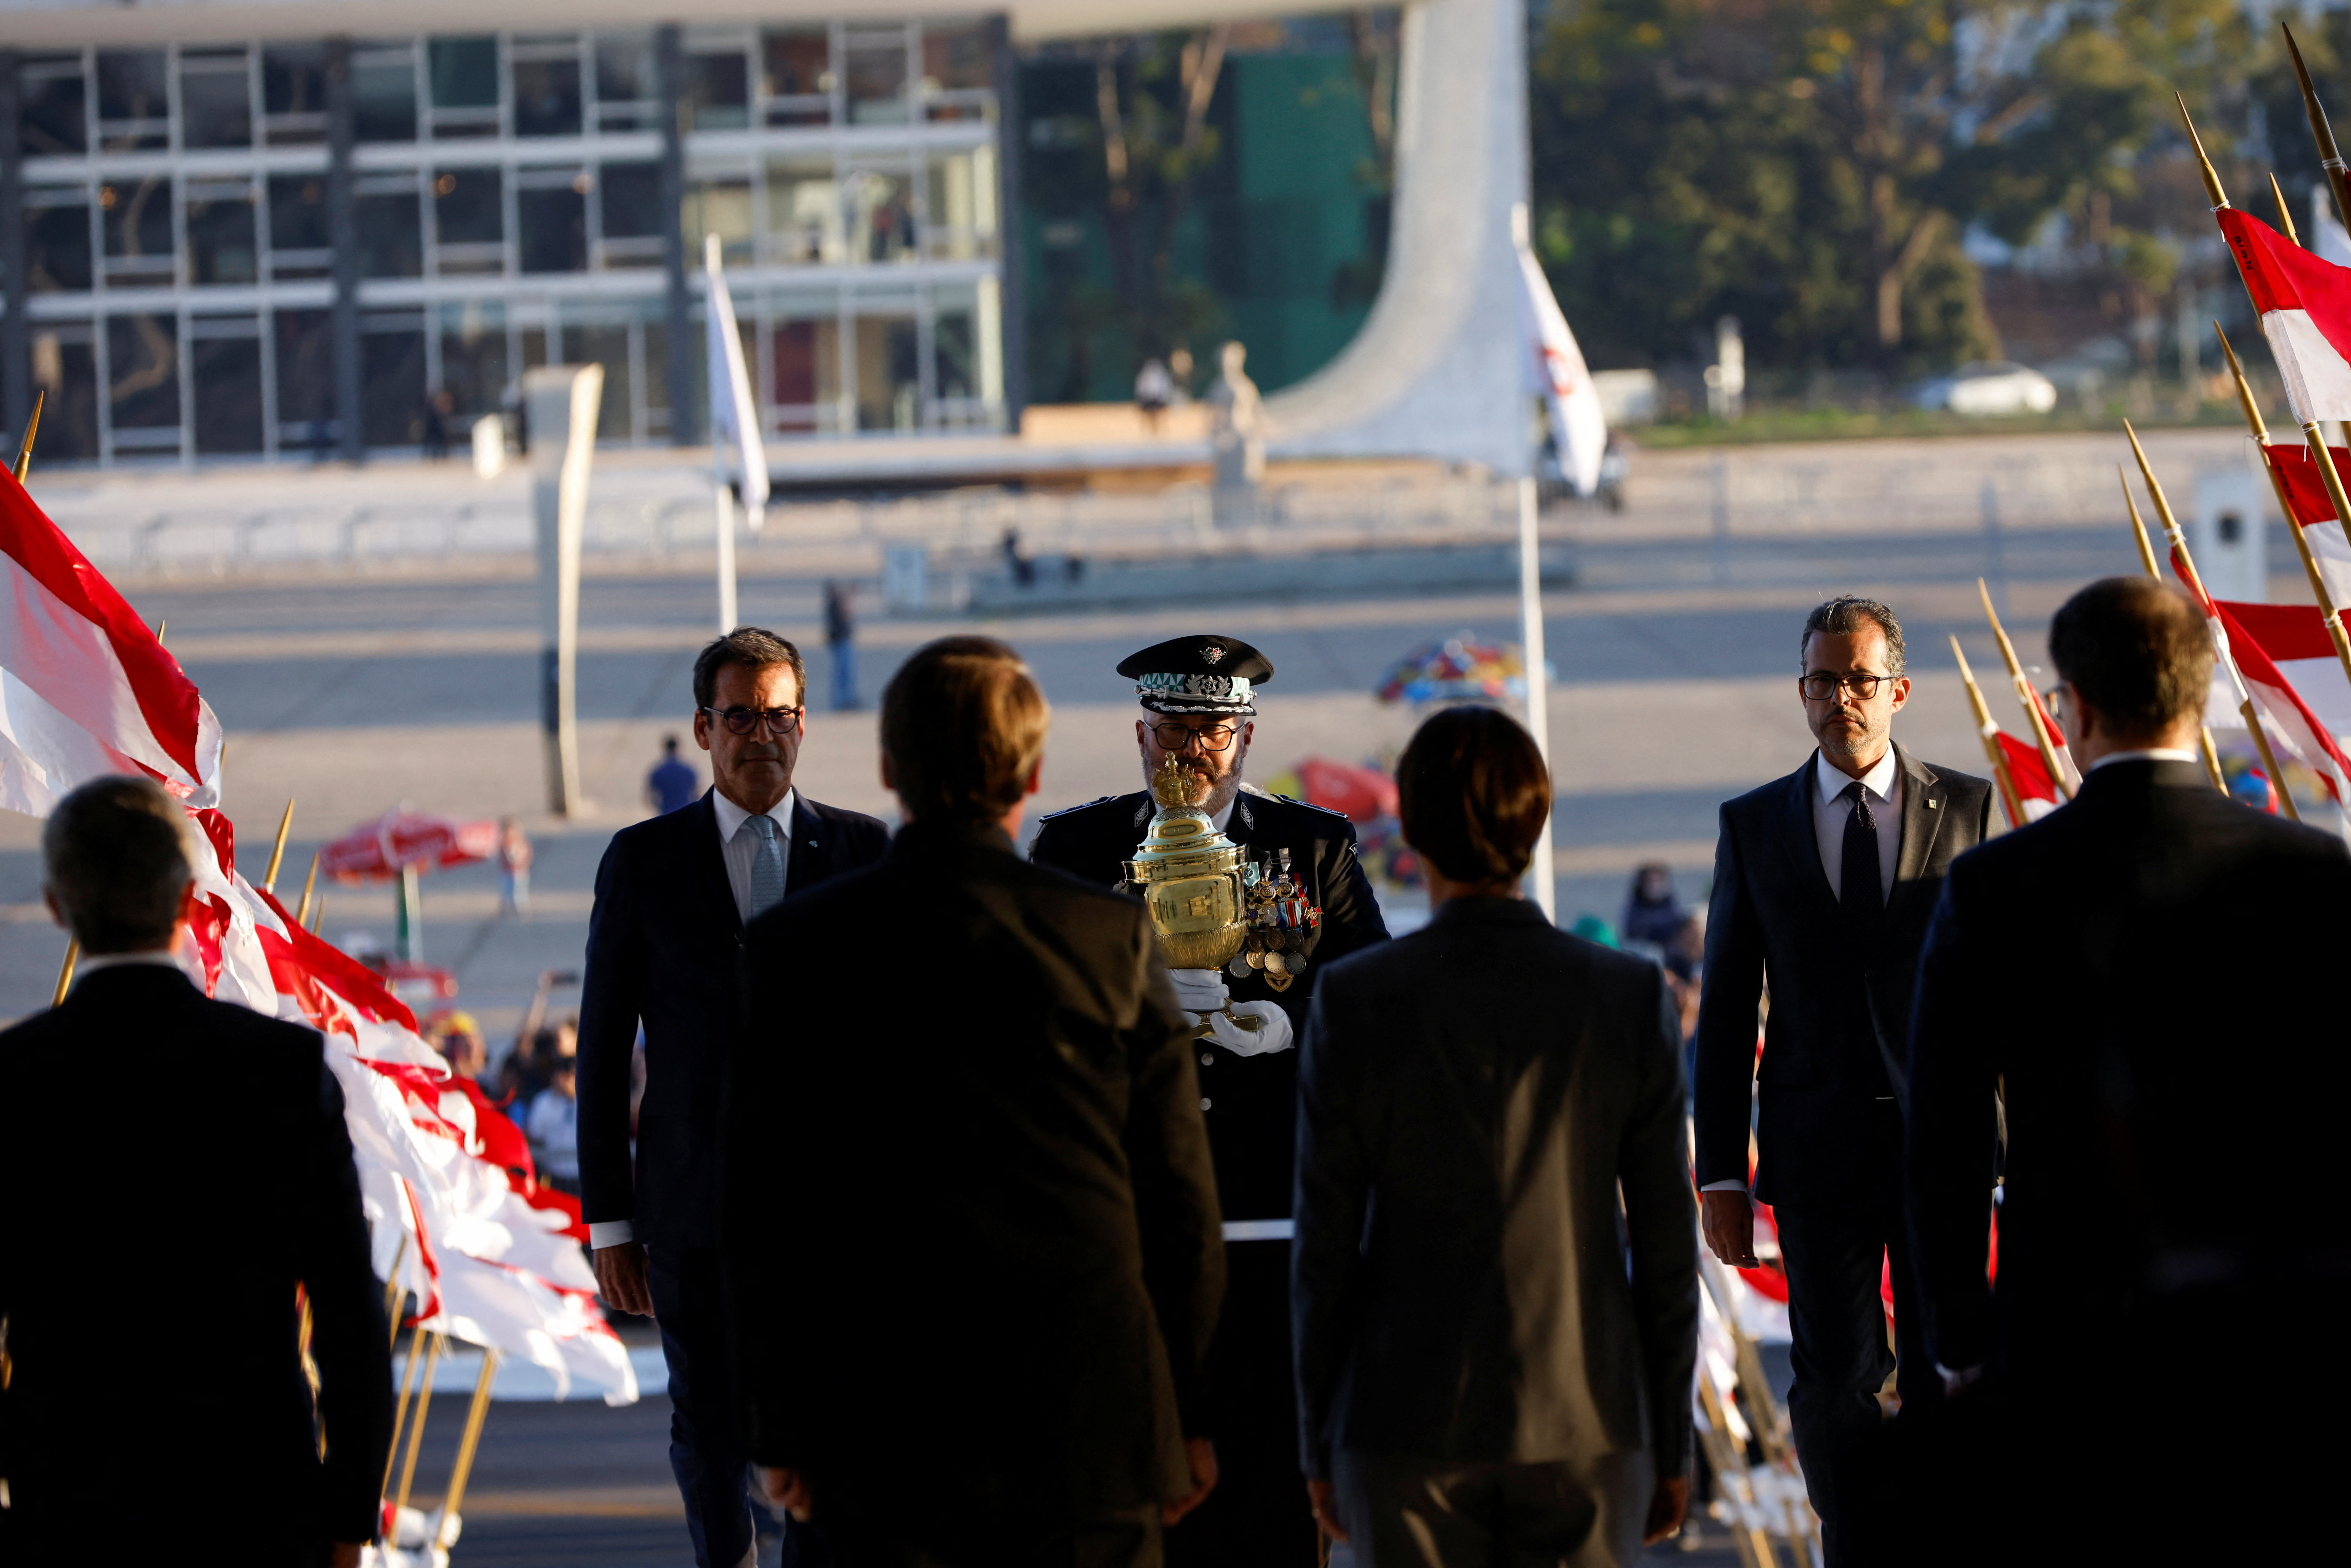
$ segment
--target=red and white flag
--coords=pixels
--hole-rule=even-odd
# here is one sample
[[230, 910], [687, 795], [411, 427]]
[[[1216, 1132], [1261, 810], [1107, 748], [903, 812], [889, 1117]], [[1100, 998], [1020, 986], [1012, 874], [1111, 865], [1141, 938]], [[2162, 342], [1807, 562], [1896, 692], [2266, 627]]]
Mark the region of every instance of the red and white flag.
[[[2315, 460], [2306, 447], [2282, 443], [2263, 444], [2262, 455], [2280, 482], [2292, 515], [2289, 520], [2300, 530], [2335, 604], [2351, 603], [2351, 540], [2335, 509]], [[2351, 450], [2328, 448], [2338, 474], [2351, 483]]]
[[2304, 423], [2351, 417], [2351, 271], [2305, 250], [2252, 215], [2236, 208], [2220, 208], [2215, 214], [2256, 308], [2297, 421]]
[[124, 600], [5, 470], [0, 470], [0, 806], [40, 817], [79, 784], [108, 775], [144, 773], [195, 809], [217, 805], [222, 735], [217, 721], [193, 685]]
[[2063, 803], [2037, 747], [2001, 731], [1994, 731], [2027, 821], [2038, 820]]
[[[595, 1306], [593, 1279], [576, 1243], [586, 1237], [576, 1204], [510, 1176], [514, 1142], [483, 1122], [483, 1102], [455, 1081], [446, 1063], [419, 1035], [413, 1014], [364, 967], [299, 926], [279, 903], [236, 873], [233, 824], [217, 808], [221, 729], [194, 685], [110, 585], [5, 473], [0, 473], [0, 570], [13, 601], [0, 612], [0, 806], [43, 817], [72, 789], [99, 776], [145, 773], [185, 802], [197, 837], [193, 959], [207, 994], [319, 1029], [328, 1064], [342, 1087], [377, 1272], [416, 1295], [424, 1324], [552, 1373], [560, 1396], [575, 1380], [601, 1389], [610, 1403], [633, 1402], [638, 1391], [627, 1354]], [[189, 1114], [240, 1124], [192, 1090]]]
[[[2351, 756], [2337, 737], [2351, 733], [2351, 687], [2320, 612], [2314, 606], [2214, 601], [2212, 608], [2270, 737], [2315, 773], [2338, 802], [2351, 798]], [[2241, 727], [2241, 717], [2233, 712], [2221, 716], [2222, 698], [2217, 683], [2207, 722]]]

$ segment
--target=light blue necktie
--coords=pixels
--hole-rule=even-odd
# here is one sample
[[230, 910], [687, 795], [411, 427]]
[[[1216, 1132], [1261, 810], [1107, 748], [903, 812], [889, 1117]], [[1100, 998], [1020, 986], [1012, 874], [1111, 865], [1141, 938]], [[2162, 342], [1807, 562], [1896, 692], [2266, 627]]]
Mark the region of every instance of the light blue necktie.
[[759, 840], [753, 855], [750, 870], [750, 908], [754, 919], [784, 898], [786, 874], [778, 826], [771, 817], [761, 814], [747, 817], [747, 825]]

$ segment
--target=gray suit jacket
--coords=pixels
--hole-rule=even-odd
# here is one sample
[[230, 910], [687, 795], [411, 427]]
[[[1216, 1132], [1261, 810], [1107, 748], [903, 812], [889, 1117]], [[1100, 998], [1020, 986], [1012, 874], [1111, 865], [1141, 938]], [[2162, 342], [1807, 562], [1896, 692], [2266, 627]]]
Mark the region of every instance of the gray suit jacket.
[[1693, 1199], [1687, 1160], [1677, 1029], [1660, 968], [1562, 933], [1522, 900], [1452, 900], [1425, 929], [1336, 963], [1321, 977], [1302, 1050], [1292, 1301], [1304, 1469], [1310, 1478], [1329, 1478], [1333, 1448], [1437, 1460], [1522, 1463], [1569, 1461], [1609, 1475], [1614, 1457], [1648, 1458], [1661, 1478], [1686, 1470], [1698, 1314]]

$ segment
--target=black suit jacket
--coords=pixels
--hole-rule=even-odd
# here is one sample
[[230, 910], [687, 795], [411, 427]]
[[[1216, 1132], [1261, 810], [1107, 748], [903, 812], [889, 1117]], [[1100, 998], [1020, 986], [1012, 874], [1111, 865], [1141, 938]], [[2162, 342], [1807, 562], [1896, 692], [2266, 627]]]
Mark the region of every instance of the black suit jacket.
[[[1241, 791], [1225, 831], [1254, 857], [1289, 848], [1293, 876], [1302, 876], [1324, 919], [1306, 947], [1307, 970], [1286, 991], [1276, 992], [1259, 973], [1225, 978], [1234, 1002], [1273, 1001], [1289, 1015], [1296, 1038], [1302, 1038], [1313, 991], [1329, 963], [1388, 937], [1374, 892], [1357, 858], [1353, 827], [1343, 815], [1283, 798]], [[1284, 1218], [1290, 1213], [1295, 1127], [1297, 1058], [1295, 1050], [1245, 1058], [1203, 1045], [1212, 1060], [1203, 1070], [1202, 1082], [1223, 1210], [1236, 1220]], [[1148, 791], [1136, 791], [1043, 817], [1029, 857], [1105, 887], [1119, 885], [1155, 810]]]
[[[584, 1218], [590, 1223], [632, 1218], [636, 1240], [667, 1246], [715, 1246], [718, 1243], [717, 1142], [725, 1046], [735, 1016], [737, 967], [745, 936], [726, 870], [712, 791], [692, 805], [616, 832], [600, 866], [588, 939], [579, 1037], [578, 1131]], [[795, 797], [787, 895], [881, 858], [888, 831], [877, 819]], [[645, 1039], [647, 1075], [639, 1117], [633, 1181], [630, 1154], [630, 1061], [641, 1022]], [[785, 981], [788, 994], [805, 989], [805, 973]]]
[[[0, 1462], [12, 1488], [9, 1521], [32, 1562], [94, 1561], [159, 1529], [185, 1535], [191, 1498], [236, 1498], [260, 1561], [303, 1542], [371, 1538], [391, 1434], [391, 1358], [381, 1283], [374, 1278], [342, 1094], [313, 1030], [205, 998], [175, 969], [138, 964], [86, 974], [63, 1004], [0, 1035], [0, 1303], [14, 1375], [0, 1401]], [[311, 1301], [326, 1459], [316, 1451], [311, 1397], [298, 1357], [298, 1283]], [[124, 1466], [145, 1464], [148, 1478], [126, 1485]]]
[[[747, 1006], [729, 1099], [726, 1146], [726, 1265], [758, 1462], [805, 1467], [841, 1498], [884, 1491], [895, 1527], [977, 1511], [1060, 1521], [1096, 1518], [1189, 1492], [1183, 1444], [1225, 1279], [1220, 1226], [1189, 1038], [1142, 906], [1019, 859], [1001, 830], [904, 826], [884, 861], [787, 900], [754, 923], [744, 967]], [[768, 1004], [777, 987], [812, 974], [789, 1014]]]
[[1698, 1303], [1677, 1016], [1658, 967], [1560, 932], [1529, 902], [1483, 898], [1448, 901], [1426, 928], [1333, 967], [1321, 982], [1302, 1053], [1292, 1304], [1303, 1461], [1309, 1477], [1328, 1478], [1333, 1448], [1464, 1462], [1588, 1461], [1646, 1450], [1661, 1477], [1682, 1475], [1687, 1463]]
[[[1874, 951], [1850, 953], [1836, 894], [1823, 872], [1813, 816], [1814, 758], [1792, 774], [1723, 805], [1708, 919], [1695, 1056], [1696, 1176], [1699, 1184], [1748, 1179], [1750, 1117], [1759, 1146], [1753, 1189], [1758, 1201], [1899, 1205], [1900, 1179], [1893, 1134], [1880, 1146], [1862, 1131], [1877, 1097], [1905, 1092], [1906, 1036], [1917, 956], [1943, 877], [1955, 856], [1980, 842], [1989, 830], [1993, 791], [1988, 780], [1925, 764], [1896, 746], [1904, 789], [1902, 831], [1894, 886]], [[1758, 1009], [1768, 974], [1771, 1000], [1761, 1064], [1755, 1061]]]
[[[1995, 1136], [1994, 1086], [2004, 1079], [2008, 1144], [2000, 1215], [1999, 1315], [2011, 1369], [2024, 1379], [2078, 1385], [2084, 1338], [2128, 1330], [2127, 1315], [2186, 1291], [2254, 1288], [2268, 1305], [2337, 1289], [2351, 1262], [2334, 1215], [2343, 1173], [2341, 1118], [2351, 1092], [2336, 977], [2351, 954], [2351, 856], [2339, 838], [2249, 810], [2220, 796], [2193, 763], [2122, 760], [2093, 769], [2075, 801], [1961, 858], [1950, 870], [1922, 961], [1913, 1030], [1907, 1153], [1913, 1222], [1937, 1359], [1953, 1367], [1984, 1364], [1997, 1338], [1985, 1265]], [[2184, 1356], [2243, 1352], [2244, 1339], [2166, 1345], [2162, 1367], [2132, 1373], [2169, 1388]]]

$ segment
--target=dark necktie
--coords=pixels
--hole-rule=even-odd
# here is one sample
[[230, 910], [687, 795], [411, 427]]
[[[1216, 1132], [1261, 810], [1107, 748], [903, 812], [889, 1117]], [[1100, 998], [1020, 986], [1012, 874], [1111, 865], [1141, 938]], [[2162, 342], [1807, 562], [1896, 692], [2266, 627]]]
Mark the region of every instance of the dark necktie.
[[1868, 795], [1859, 780], [1843, 789], [1840, 799], [1850, 799], [1853, 806], [1844, 831], [1842, 854], [1840, 900], [1848, 926], [1856, 936], [1874, 936], [1879, 925], [1883, 906], [1878, 837]]

